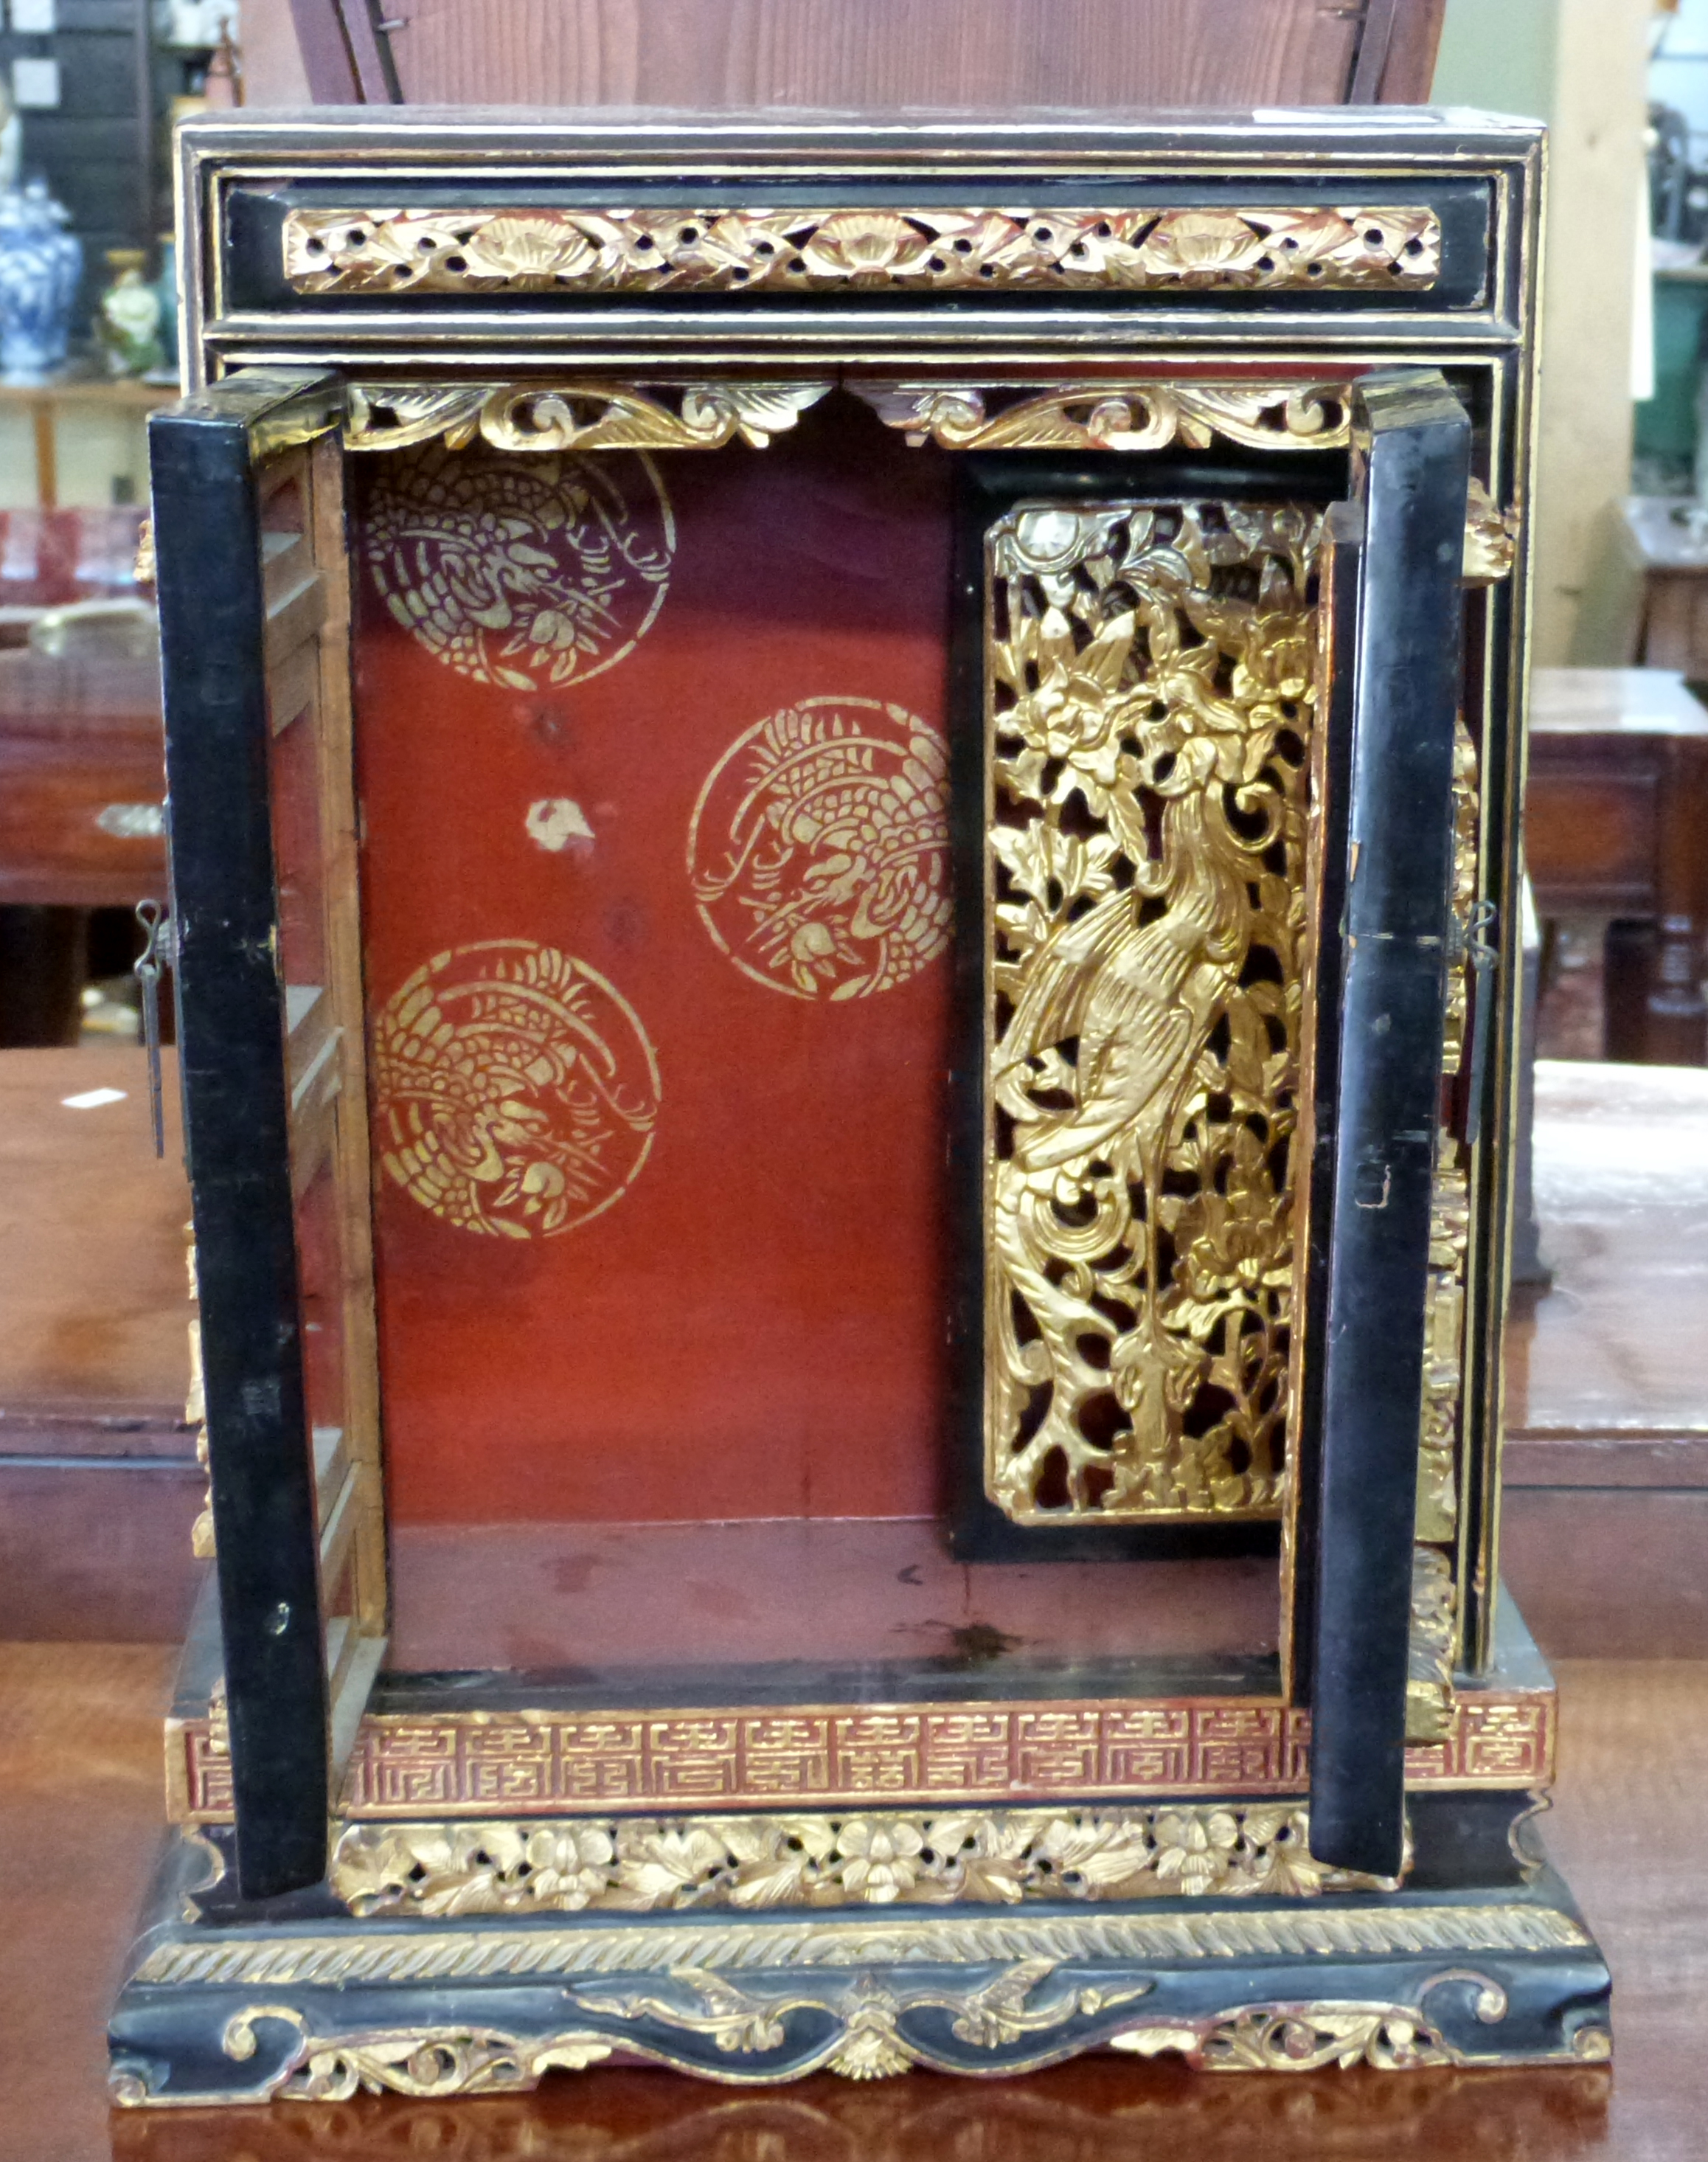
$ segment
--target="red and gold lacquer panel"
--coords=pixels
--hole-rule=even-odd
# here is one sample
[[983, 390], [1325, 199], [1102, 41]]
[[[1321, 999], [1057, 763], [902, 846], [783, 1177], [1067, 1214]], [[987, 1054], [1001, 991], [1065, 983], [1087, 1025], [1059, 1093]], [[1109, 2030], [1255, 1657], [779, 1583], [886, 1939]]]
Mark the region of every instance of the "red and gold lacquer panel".
[[380, 1336], [390, 1511], [397, 1525], [926, 1516], [938, 1507], [943, 1386], [943, 1162], [949, 918], [943, 782], [948, 533], [946, 467], [880, 430], [812, 426], [764, 451], [568, 457], [424, 446], [353, 461], [363, 888], [373, 1104]]

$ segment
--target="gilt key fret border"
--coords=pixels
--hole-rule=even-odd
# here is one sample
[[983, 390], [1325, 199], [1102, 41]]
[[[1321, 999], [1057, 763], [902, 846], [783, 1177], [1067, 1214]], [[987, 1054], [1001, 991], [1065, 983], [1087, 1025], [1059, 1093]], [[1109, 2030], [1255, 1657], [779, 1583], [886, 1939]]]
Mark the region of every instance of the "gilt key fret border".
[[[1308, 1784], [1308, 1715], [1265, 1700], [1218, 1699], [657, 1710], [568, 1715], [369, 1716], [364, 1721], [347, 1773], [338, 1814], [349, 1820], [631, 1810], [714, 1804], [724, 1809], [804, 1804], [924, 1803], [1298, 1794]], [[1408, 1782], [1414, 1787], [1533, 1787], [1552, 1778], [1555, 1710], [1551, 1694], [1461, 1696], [1444, 1737], [1407, 1750]], [[229, 1754], [206, 1720], [173, 1720], [168, 1731], [169, 1789], [175, 1822], [223, 1822], [232, 1816]]]

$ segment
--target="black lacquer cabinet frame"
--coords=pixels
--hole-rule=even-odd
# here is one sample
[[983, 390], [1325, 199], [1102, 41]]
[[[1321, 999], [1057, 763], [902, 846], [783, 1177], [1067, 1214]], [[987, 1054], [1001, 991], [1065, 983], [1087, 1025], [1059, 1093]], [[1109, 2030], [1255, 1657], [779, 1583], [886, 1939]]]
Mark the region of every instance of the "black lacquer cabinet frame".
[[[432, 112], [205, 119], [180, 137], [190, 394], [151, 424], [180, 1015], [217, 1580], [167, 1729], [175, 1839], [112, 2024], [121, 2102], [492, 2091], [617, 2059], [753, 2082], [812, 2071], [1016, 2071], [1103, 2046], [1225, 2068], [1599, 2060], [1609, 2049], [1601, 1956], [1521, 1825], [1552, 1777], [1553, 1685], [1497, 1582], [1498, 1444], [1515, 1033], [1517, 831], [1538, 134], [1528, 124], [1399, 111], [1068, 127], [1050, 118], [811, 128]], [[666, 1227], [684, 1263], [644, 1356], [623, 1332], [656, 1290]]]

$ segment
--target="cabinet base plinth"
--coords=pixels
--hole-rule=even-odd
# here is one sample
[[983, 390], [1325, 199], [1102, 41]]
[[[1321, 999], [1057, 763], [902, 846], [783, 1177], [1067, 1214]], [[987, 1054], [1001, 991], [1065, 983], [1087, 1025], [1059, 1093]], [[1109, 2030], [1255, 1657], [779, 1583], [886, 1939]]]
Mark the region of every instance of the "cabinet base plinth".
[[1363, 2063], [1385, 2069], [1603, 2061], [1611, 2052], [1606, 1964], [1557, 1876], [1544, 1867], [1528, 1881], [1300, 1898], [1191, 1897], [945, 1911], [897, 1903], [818, 1914], [529, 1914], [384, 1920], [299, 1909], [292, 1919], [185, 1919], [198, 1856], [184, 1844], [164, 1869], [111, 2024], [112, 2098], [125, 2107], [337, 2099], [366, 2090], [430, 2098], [528, 2091], [548, 2071], [648, 2063], [734, 2086], [786, 2081], [823, 2069], [862, 2080], [924, 2068], [985, 2077], [1031, 2071], [1092, 2050], [1178, 2055], [1204, 2070], [1298, 2071]]

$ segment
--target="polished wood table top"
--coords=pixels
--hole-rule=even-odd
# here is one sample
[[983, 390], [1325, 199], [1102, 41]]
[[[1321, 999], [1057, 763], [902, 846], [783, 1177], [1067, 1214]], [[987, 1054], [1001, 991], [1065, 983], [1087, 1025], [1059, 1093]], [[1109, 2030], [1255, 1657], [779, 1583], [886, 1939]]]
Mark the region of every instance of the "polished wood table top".
[[[1333, 2162], [1417, 2155], [1437, 2162], [1700, 2162], [1708, 2134], [1708, 1872], [1701, 1865], [1695, 1815], [1708, 1780], [1708, 1662], [1569, 1663], [1564, 1669], [1563, 1785], [1546, 1833], [1615, 1969], [1616, 2062], [1612, 2068], [1233, 2077], [1104, 2057], [1021, 2079], [974, 2084], [923, 2074], [866, 2086], [822, 2076], [792, 2086], [737, 2094], [656, 2071], [602, 2071], [551, 2080], [536, 2095], [442, 2105], [387, 2097], [244, 2111], [107, 2113], [103, 2089], [103, 2020], [160, 1830], [159, 1724], [173, 1655], [163, 1648], [0, 1646], [0, 2151], [6, 2162]], [[63, 1804], [72, 1783], [86, 1799], [74, 1816]]]

